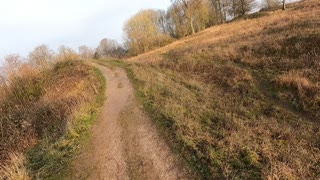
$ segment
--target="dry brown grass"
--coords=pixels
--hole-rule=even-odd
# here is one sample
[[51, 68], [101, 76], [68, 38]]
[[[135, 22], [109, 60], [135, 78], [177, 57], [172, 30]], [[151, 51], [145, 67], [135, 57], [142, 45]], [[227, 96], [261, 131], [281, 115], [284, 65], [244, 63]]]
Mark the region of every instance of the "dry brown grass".
[[296, 90], [300, 93], [298, 94], [303, 94], [305, 90], [306, 91], [311, 91], [316, 87], [313, 87], [313, 83], [312, 83], [306, 78], [300, 75], [296, 72], [288, 72], [290, 73], [280, 75], [277, 80], [278, 84], [282, 86], [285, 86], [289, 88], [298, 89]]
[[320, 124], [320, 91], [319, 87], [320, 77], [320, 28], [320, 2], [315, 0], [309, 0], [290, 5], [286, 11], [277, 11], [263, 12], [269, 15], [251, 19], [243, 19], [211, 28], [151, 52], [127, 60], [133, 63], [129, 68], [138, 91], [143, 100], [145, 106], [166, 131], [172, 141], [179, 144], [180, 150], [184, 156], [205, 178], [224, 179], [318, 179], [320, 174]]
[[269, 101], [267, 97], [258, 94], [255, 85], [248, 83], [246, 89], [228, 89], [217, 84], [204, 84], [195, 79], [187, 79], [175, 72], [160, 70], [156, 67], [149, 67], [137, 65], [131, 65], [131, 70], [136, 81], [138, 91], [143, 98], [145, 106], [157, 120], [163, 125], [174, 142], [182, 143], [181, 150], [185, 157], [200, 171], [210, 177], [226, 179], [234, 177], [243, 178], [256, 178], [279, 177], [280, 179], [305, 177], [306, 179], [316, 177], [319, 170], [317, 163], [319, 159], [319, 126], [315, 123], [308, 122], [295, 113]]
[[14, 176], [15, 171], [19, 177], [20, 171], [10, 168], [15, 168], [17, 163], [15, 161], [21, 158], [12, 158], [9, 154], [16, 153], [24, 153], [32, 147], [43, 140], [53, 143], [67, 133], [72, 130], [74, 114], [96, 100], [96, 96], [101, 86], [100, 82], [97, 78], [95, 69], [81, 62], [72, 60], [74, 61], [62, 61], [55, 64], [52, 68], [41, 70], [30, 67], [26, 65], [22, 67], [18, 74], [13, 75], [7, 79], [5, 83], [1, 84], [0, 89], [1, 98], [0, 99], [0, 163], [4, 172], [11, 173], [7, 175]]
[[[314, 0], [309, 0], [289, 6], [287, 11], [281, 11], [263, 12], [269, 15], [254, 19], [242, 19], [236, 21], [211, 28], [186, 38], [154, 51], [131, 58], [129, 61], [134, 62], [160, 63], [165, 65], [174, 70], [196, 71], [203, 76], [202, 71], [210, 72], [215, 70], [214, 66], [218, 63], [232, 63], [242, 68], [249, 69], [253, 71], [259, 71], [261, 76], [265, 79], [273, 86], [279, 85], [272, 81], [282, 74], [292, 70], [303, 74], [310, 82], [314, 86], [318, 86], [320, 74], [320, 51], [319, 47], [320, 41], [319, 18], [318, 14], [320, 14], [319, 2]], [[320, 108], [318, 103], [309, 103], [310, 98], [298, 98], [297, 93], [293, 92], [294, 98], [298, 99], [298, 103], [292, 103], [292, 98], [284, 100], [299, 109], [311, 114], [317, 118], [320, 118], [320, 113], [314, 110]], [[285, 93], [289, 94], [292, 92], [286, 92], [279, 90], [279, 93]], [[315, 93], [319, 95], [318, 89]]]
[[0, 171], [0, 179], [3, 180], [27, 180], [31, 179], [29, 177], [28, 171], [25, 166], [25, 158], [23, 154], [10, 154], [9, 157], [8, 163], [6, 163], [6, 166], [1, 166]]

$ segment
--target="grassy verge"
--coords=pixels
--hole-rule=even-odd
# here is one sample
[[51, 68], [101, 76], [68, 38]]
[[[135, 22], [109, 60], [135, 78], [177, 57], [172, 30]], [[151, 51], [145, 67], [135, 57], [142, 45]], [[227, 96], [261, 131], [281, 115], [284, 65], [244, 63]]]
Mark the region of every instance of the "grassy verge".
[[[148, 84], [152, 81], [158, 78], [157, 75], [163, 76], [166, 72], [156, 67], [151, 67], [140, 64], [132, 64], [128, 66], [127, 65], [126, 69], [128, 76], [132, 83], [135, 90], [135, 94], [137, 99], [144, 107], [144, 108], [158, 128], [160, 130], [161, 134], [166, 140], [170, 146], [173, 152], [184, 160], [187, 165], [192, 169], [194, 174], [192, 178], [199, 179], [210, 179], [212, 178], [209, 167], [206, 163], [202, 162], [201, 158], [199, 158], [194, 150], [186, 145], [184, 141], [179, 138], [179, 132], [177, 132], [178, 128], [176, 123], [176, 119], [168, 116], [168, 113], [164, 112], [164, 109], [159, 107], [153, 96], [164, 96], [164, 98], [170, 98], [167, 96], [173, 92], [170, 92], [172, 87], [166, 87], [167, 84], [161, 84], [160, 86], [161, 82], [154, 84]], [[182, 90], [178, 86], [184, 85], [192, 91], [197, 92], [197, 87], [193, 84], [185, 81], [179, 77], [171, 74], [171, 83], [177, 83], [178, 87], [174, 87], [177, 91]], [[137, 69], [142, 70], [142, 68], [146, 72], [140, 71], [153, 78], [146, 81], [137, 76]], [[158, 91], [164, 91], [160, 92], [152, 91], [146, 92], [144, 88], [149, 85], [153, 86]], [[175, 111], [176, 115], [179, 115], [180, 111]], [[160, 93], [156, 94], [153, 93]], [[178, 97], [179, 95], [175, 96]]]
[[40, 178], [51, 179], [60, 179], [64, 177], [68, 170], [68, 166], [72, 158], [82, 145], [85, 143], [89, 136], [89, 131], [88, 131], [96, 120], [104, 101], [105, 97], [105, 91], [106, 85], [104, 77], [100, 71], [96, 67], [94, 70], [94, 75], [99, 81], [101, 85], [98, 90], [96, 97], [93, 101], [85, 105], [73, 114], [72, 123], [68, 129], [65, 135], [64, 135], [58, 139], [50, 139], [50, 138], [42, 140], [39, 144], [27, 153], [27, 166], [31, 171], [32, 177], [36, 179]]
[[[146, 68], [139, 64], [131, 64], [127, 65], [125, 69], [130, 80], [134, 88], [135, 92], [135, 96], [139, 102], [143, 105], [144, 109], [148, 114], [152, 121], [153, 121], [163, 137], [169, 145], [173, 153], [180, 158], [184, 160], [184, 162], [192, 171], [192, 178], [197, 179], [210, 179], [209, 167], [204, 164], [199, 162], [199, 159], [195, 156], [193, 151], [185, 146], [184, 143], [177, 138], [177, 134], [174, 119], [168, 117], [160, 110], [155, 106], [155, 102], [147, 95], [145, 91], [142, 90], [142, 86], [146, 85], [145, 83], [137, 78], [132, 67], [140, 66], [142, 68]], [[186, 85], [192, 88], [192, 85], [186, 82]], [[161, 70], [158, 69], [158, 73], [162, 73]]]
[[[26, 75], [14, 77], [9, 86], [2, 87], [0, 92], [6, 95], [1, 98], [1, 109], [4, 113], [0, 115], [1, 125], [7, 129], [1, 129], [2, 135], [0, 139], [2, 143], [0, 147], [0, 155], [5, 161], [0, 163], [0, 177], [6, 179], [61, 179], [68, 170], [68, 166], [72, 158], [84, 142], [88, 139], [89, 135], [88, 131], [96, 119], [103, 104], [104, 100], [104, 94], [106, 86], [104, 77], [98, 69], [89, 66], [80, 61], [64, 61], [56, 63], [53, 67], [42, 72], [37, 72], [32, 69]], [[6, 135], [10, 135], [10, 141], [3, 139]]]

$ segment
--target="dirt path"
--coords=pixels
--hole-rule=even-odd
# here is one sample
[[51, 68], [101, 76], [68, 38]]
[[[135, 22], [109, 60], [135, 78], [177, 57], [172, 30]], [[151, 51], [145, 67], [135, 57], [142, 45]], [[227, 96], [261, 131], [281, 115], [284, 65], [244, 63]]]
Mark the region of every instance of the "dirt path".
[[187, 179], [187, 171], [182, 166], [177, 158], [171, 154], [169, 147], [159, 135], [156, 128], [149, 119], [135, 100], [133, 89], [124, 70], [120, 69], [112, 70], [104, 66], [96, 65], [103, 73], [107, 80], [107, 88], [106, 93], [107, 99], [102, 111], [102, 118], [92, 130], [92, 138], [90, 142], [82, 151], [80, 155], [76, 158], [72, 164], [70, 179], [92, 179], [96, 180], [101, 179], [118, 179], [122, 180], [131, 179], [163, 179], [167, 180], [174, 179]]

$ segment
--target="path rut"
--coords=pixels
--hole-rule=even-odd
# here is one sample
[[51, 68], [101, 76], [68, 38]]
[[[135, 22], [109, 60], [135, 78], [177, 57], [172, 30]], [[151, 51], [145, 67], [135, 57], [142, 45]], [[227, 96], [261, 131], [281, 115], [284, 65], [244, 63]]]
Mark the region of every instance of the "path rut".
[[163, 179], [167, 180], [176, 179], [188, 179], [189, 172], [183, 166], [179, 158], [171, 153], [170, 149], [164, 140], [160, 136], [155, 126], [150, 120], [143, 110], [141, 105], [137, 102], [134, 95], [134, 91], [124, 70], [119, 68], [112, 70], [107, 67], [96, 65], [102, 72], [106, 78], [107, 82], [107, 86], [106, 93], [107, 99], [102, 111], [101, 118], [98, 122], [92, 129], [92, 133], [90, 141], [72, 163], [70, 179], [119, 179], [123, 180], [130, 179]]

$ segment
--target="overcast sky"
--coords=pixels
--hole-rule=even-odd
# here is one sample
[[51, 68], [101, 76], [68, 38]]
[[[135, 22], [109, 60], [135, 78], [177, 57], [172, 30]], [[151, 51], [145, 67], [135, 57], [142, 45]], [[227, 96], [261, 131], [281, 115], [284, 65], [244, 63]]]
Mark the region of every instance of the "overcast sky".
[[0, 0], [0, 60], [6, 55], [13, 53], [18, 53], [25, 56], [36, 46], [42, 44], [47, 44], [52, 49], [56, 50], [58, 46], [65, 45], [76, 49], [81, 45], [87, 45], [91, 47], [96, 47], [101, 39], [106, 37], [122, 41], [122, 28], [125, 21], [140, 10], [149, 8], [158, 9], [165, 9], [170, 5], [170, 0]]

